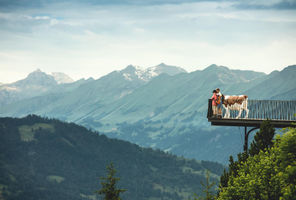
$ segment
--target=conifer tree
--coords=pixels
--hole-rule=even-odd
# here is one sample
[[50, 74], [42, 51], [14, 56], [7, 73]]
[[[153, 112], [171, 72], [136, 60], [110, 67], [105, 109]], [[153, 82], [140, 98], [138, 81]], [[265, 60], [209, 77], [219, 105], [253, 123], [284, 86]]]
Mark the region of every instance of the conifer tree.
[[261, 149], [262, 151], [266, 151], [265, 150], [272, 147], [273, 143], [273, 141], [272, 141], [275, 134], [275, 130], [268, 120], [266, 121], [265, 121], [261, 124], [260, 129], [256, 134], [254, 137], [254, 141], [251, 144], [249, 152], [250, 155], [253, 156], [259, 153]]
[[104, 200], [121, 200], [120, 195], [120, 193], [122, 193], [126, 191], [125, 189], [117, 189], [116, 187], [116, 183], [121, 179], [117, 177], [115, 177], [116, 171], [116, 170], [113, 165], [113, 163], [109, 163], [111, 164], [106, 167], [108, 172], [107, 177], [102, 177], [102, 182], [100, 183], [102, 186], [103, 187], [99, 190], [98, 190], [94, 192], [100, 195], [104, 195]]
[[220, 183], [219, 188], [227, 187], [228, 185], [229, 176], [229, 172], [224, 169], [223, 173], [220, 178]]
[[210, 179], [210, 175], [208, 169], [206, 172], [206, 183], [201, 182], [202, 187], [203, 185], [203, 190], [202, 190], [205, 195], [204, 197], [199, 197], [196, 193], [195, 196], [194, 200], [214, 200], [216, 196], [217, 195], [213, 194], [213, 187], [214, 187], [216, 183], [215, 182], [211, 182]]

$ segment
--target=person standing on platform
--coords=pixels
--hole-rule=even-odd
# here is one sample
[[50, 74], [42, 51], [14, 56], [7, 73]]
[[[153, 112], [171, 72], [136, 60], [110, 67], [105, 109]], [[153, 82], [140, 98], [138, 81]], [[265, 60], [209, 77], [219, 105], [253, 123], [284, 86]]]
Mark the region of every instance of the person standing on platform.
[[218, 118], [222, 118], [222, 95], [219, 88], [216, 89], [217, 95], [216, 93], [217, 97], [217, 112]]
[[212, 117], [215, 117], [216, 119], [217, 115], [217, 91], [215, 90], [213, 90], [213, 94], [211, 98], [212, 102], [212, 109], [213, 113]]

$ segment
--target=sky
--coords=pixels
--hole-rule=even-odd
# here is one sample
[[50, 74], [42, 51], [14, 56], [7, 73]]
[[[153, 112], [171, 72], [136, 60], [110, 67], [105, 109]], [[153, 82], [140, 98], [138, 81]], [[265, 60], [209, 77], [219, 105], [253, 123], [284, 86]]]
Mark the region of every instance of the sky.
[[92, 77], [96, 79], [115, 70], [120, 70], [131, 64], [145, 68], [157, 65], [161, 63], [182, 67], [189, 72], [203, 69], [212, 64], [226, 66], [232, 69], [251, 70], [269, 73], [275, 70], [281, 70], [290, 65], [296, 64], [296, 0], [166, 0], [13, 0], [0, 0], [0, 83], [10, 83], [24, 78], [31, 72], [38, 69], [47, 73], [56, 72], [64, 72], [75, 80]]

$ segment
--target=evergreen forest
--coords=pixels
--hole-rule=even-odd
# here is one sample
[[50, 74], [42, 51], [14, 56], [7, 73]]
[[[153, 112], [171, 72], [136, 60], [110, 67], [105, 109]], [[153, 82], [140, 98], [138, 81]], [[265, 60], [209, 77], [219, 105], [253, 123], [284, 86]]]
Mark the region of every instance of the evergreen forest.
[[210, 179], [218, 183], [219, 178], [223, 171], [223, 165], [214, 162], [190, 160], [172, 155], [159, 150], [153, 150], [149, 148], [142, 148], [137, 145], [116, 139], [110, 139], [105, 136], [73, 123], [67, 123], [57, 120], [44, 118], [34, 115], [30, 115], [24, 118], [0, 118], [0, 199], [11, 200], [31, 200], [42, 199], [46, 200], [83, 199], [99, 199], [95, 192], [101, 187], [100, 180], [106, 173], [106, 166], [112, 162], [117, 170], [117, 175], [120, 179], [117, 186], [126, 190], [122, 195], [122, 199], [137, 200], [155, 199], [164, 200], [173, 200], [188, 199], [195, 193], [201, 193], [202, 188], [200, 182], [206, 180], [206, 171], [210, 171]]

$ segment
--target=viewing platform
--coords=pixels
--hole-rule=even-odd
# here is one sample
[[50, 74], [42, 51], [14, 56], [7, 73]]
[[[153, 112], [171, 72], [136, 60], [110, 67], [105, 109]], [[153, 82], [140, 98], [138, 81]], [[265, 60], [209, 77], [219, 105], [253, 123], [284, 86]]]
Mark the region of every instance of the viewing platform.
[[[209, 122], [211, 122], [211, 125], [222, 126], [237, 126], [245, 128], [245, 136], [244, 151], [247, 151], [248, 147], [248, 137], [251, 132], [256, 129], [260, 128], [261, 124], [266, 120], [269, 120], [270, 124], [275, 128], [296, 127], [296, 101], [294, 100], [286, 101], [288, 100], [248, 100], [248, 105], [249, 113], [247, 119], [245, 111], [243, 111], [240, 118], [237, 119], [238, 111], [230, 111], [230, 117], [224, 118], [225, 114], [225, 110], [222, 105], [222, 118], [218, 118], [213, 116], [212, 105], [212, 101], [213, 100], [209, 99], [208, 104], [208, 110], [207, 117]], [[250, 131], [247, 127], [251, 127]]]

